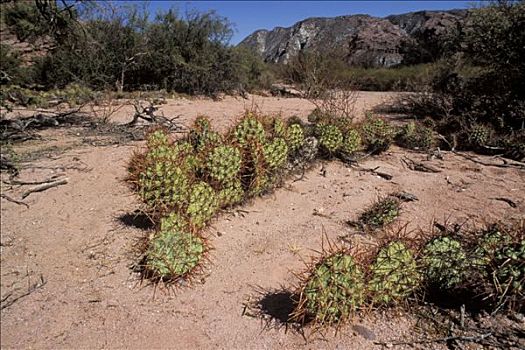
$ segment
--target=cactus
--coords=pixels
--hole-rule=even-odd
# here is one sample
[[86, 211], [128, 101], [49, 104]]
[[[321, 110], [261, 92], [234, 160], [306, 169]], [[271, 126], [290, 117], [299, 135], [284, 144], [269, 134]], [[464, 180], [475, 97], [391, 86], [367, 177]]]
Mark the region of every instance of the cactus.
[[250, 114], [249, 114], [241, 120], [234, 130], [234, 134], [235, 138], [240, 145], [244, 145], [248, 144], [252, 141], [264, 143], [265, 139], [265, 133], [263, 125], [260, 121]]
[[388, 196], [379, 200], [364, 212], [360, 216], [359, 220], [363, 225], [374, 229], [383, 227], [391, 223], [399, 216], [400, 212], [400, 202], [398, 198], [392, 196]]
[[476, 146], [482, 146], [487, 144], [489, 140], [490, 136], [490, 130], [487, 126], [479, 124], [476, 124], [472, 126], [468, 132], [468, 140], [471, 145]]
[[226, 145], [222, 145], [215, 148], [209, 155], [206, 163], [207, 169], [211, 178], [219, 183], [232, 182], [239, 172], [241, 167], [241, 154], [239, 149], [235, 147]]
[[399, 143], [401, 146], [413, 149], [419, 149], [428, 150], [433, 146], [435, 142], [432, 129], [429, 128], [421, 124], [417, 124], [412, 121], [404, 126], [401, 130], [399, 137]]
[[365, 286], [363, 274], [360, 267], [356, 263], [351, 255], [344, 251], [339, 251], [324, 258], [317, 264], [315, 265], [302, 290], [299, 308], [303, 307], [305, 310], [296, 310], [295, 315], [300, 318], [306, 312], [306, 318], [311, 317], [316, 323], [329, 325], [337, 323], [346, 319], [361, 306], [364, 301], [365, 291]]
[[195, 227], [199, 228], [204, 226], [208, 220], [210, 220], [218, 209], [218, 200], [217, 195], [212, 187], [205, 182], [202, 181], [195, 184], [192, 188], [189, 197], [189, 203], [186, 212], [191, 222]]
[[372, 295], [372, 301], [376, 304], [387, 304], [400, 301], [410, 295], [417, 287], [420, 281], [420, 275], [412, 252], [402, 242], [395, 241], [390, 243], [379, 251], [375, 261], [370, 269], [371, 274], [371, 278], [368, 285]]
[[497, 288], [499, 296], [507, 295], [523, 296], [523, 292], [525, 292], [525, 240], [522, 240], [520, 243], [508, 244], [497, 251], [495, 255], [494, 266], [494, 270], [493, 274], [497, 280]]
[[150, 149], [157, 149], [160, 147], [168, 147], [170, 143], [169, 138], [167, 134], [164, 130], [160, 129], [158, 129], [149, 133], [146, 137], [146, 144], [149, 150]]
[[335, 153], [342, 146], [343, 142], [343, 135], [337, 126], [329, 124], [327, 125], [320, 126], [319, 131], [319, 143], [320, 147], [329, 153]]
[[467, 264], [466, 255], [459, 241], [449, 237], [443, 236], [434, 239], [428, 242], [425, 247], [423, 252], [422, 263], [424, 267], [426, 281], [431, 286], [442, 290], [446, 290], [454, 288], [464, 281]]
[[494, 225], [482, 233], [484, 234], [479, 240], [474, 250], [471, 255], [472, 266], [483, 271], [491, 264], [495, 256], [496, 252], [511, 241], [511, 237], [501, 232], [499, 225]]
[[343, 143], [341, 148], [343, 152], [347, 154], [351, 154], [354, 153], [360, 149], [361, 145], [361, 137], [359, 133], [355, 130], [353, 129], [349, 129], [345, 134], [344, 136]]
[[275, 138], [275, 139], [263, 146], [263, 151], [264, 159], [266, 163], [270, 169], [274, 169], [278, 168], [283, 165], [287, 158], [288, 152], [288, 147], [285, 140], [281, 138]]
[[186, 278], [200, 263], [205, 253], [206, 249], [204, 240], [190, 231], [188, 223], [177, 214], [172, 214], [161, 220], [161, 228], [150, 241], [146, 252], [145, 269], [148, 274], [155, 279], [166, 282], [170, 282], [175, 281], [181, 278]]
[[187, 199], [189, 191], [190, 179], [186, 172], [177, 163], [170, 161], [156, 161], [147, 166], [145, 170], [139, 174], [138, 189], [139, 187], [139, 194], [144, 202], [151, 208], [155, 210], [164, 210], [172, 208], [179, 208]]
[[244, 191], [240, 179], [235, 179], [230, 182], [225, 183], [222, 188], [218, 193], [218, 199], [220, 207], [225, 207], [233, 205], [239, 203], [243, 200], [244, 196]]
[[395, 134], [395, 130], [383, 120], [379, 118], [368, 117], [364, 124], [362, 126], [362, 132], [364, 140], [367, 145], [369, 149], [375, 152], [379, 152], [387, 150], [392, 142]]
[[303, 145], [304, 141], [304, 134], [302, 126], [299, 124], [295, 123], [290, 125], [287, 130], [286, 137], [286, 141], [288, 145], [289, 151], [293, 152], [297, 150]]
[[283, 138], [286, 136], [286, 125], [283, 120], [279, 118], [275, 118], [273, 122], [273, 133], [274, 137]]

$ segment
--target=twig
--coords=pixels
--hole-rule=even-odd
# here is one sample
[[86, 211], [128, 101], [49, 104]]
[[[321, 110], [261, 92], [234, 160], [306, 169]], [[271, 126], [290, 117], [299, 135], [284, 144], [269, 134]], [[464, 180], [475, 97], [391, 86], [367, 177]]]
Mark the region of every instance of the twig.
[[15, 199], [7, 195], [2, 193], [1, 195], [0, 193], [0, 197], [5, 199], [11, 202], [15, 203], [19, 205], [23, 205], [29, 208], [29, 205], [26, 203]]
[[13, 180], [8, 181], [10, 182], [5, 182], [6, 184], [11, 185], [39, 185], [54, 182], [59, 175], [55, 175], [51, 177], [51, 178], [43, 180], [37, 181], [29, 181]]
[[43, 287], [47, 282], [44, 278], [43, 275], [40, 275], [40, 279], [34, 284], [29, 287], [28, 291], [22, 294], [17, 297], [10, 300], [6, 303], [0, 307], [3, 310], [5, 308], [9, 307], [19, 300], [29, 295], [35, 291]]
[[440, 338], [432, 339], [428, 339], [418, 340], [407, 342], [374, 342], [375, 345], [390, 346], [410, 345], [436, 343], [454, 341], [478, 342], [483, 340], [488, 337], [492, 335], [492, 331], [478, 336], [452, 336]]
[[423, 172], [434, 173], [438, 173], [442, 171], [440, 170], [435, 168], [413, 160], [405, 156], [405, 157], [401, 158], [401, 162], [404, 164], [411, 170]]
[[377, 171], [377, 170], [379, 167], [379, 166], [375, 168], [370, 168], [356, 167], [356, 169], [360, 171], [369, 172], [374, 174], [382, 178], [387, 180], [391, 180], [393, 177], [392, 175], [382, 172]]
[[523, 170], [525, 170], [525, 164], [520, 162], [515, 162], [511, 163], [507, 160], [500, 157], [498, 158], [502, 159], [503, 163], [504, 164], [489, 163], [479, 160], [474, 157], [467, 154], [456, 151], [452, 151], [453, 153], [471, 161], [478, 164], [485, 166], [491, 166], [503, 168], [507, 168], [512, 167], [517, 168]]
[[516, 208], [517, 206], [517, 204], [513, 201], [507, 198], [501, 197], [494, 197], [496, 198], [491, 198], [489, 199], [496, 200], [505, 202], [511, 206], [512, 208]]
[[21, 198], [23, 199], [27, 197], [30, 194], [35, 192], [39, 192], [68, 183], [68, 179], [66, 178], [64, 179], [59, 180], [49, 183], [48, 183], [38, 186], [32, 188], [23, 193]]

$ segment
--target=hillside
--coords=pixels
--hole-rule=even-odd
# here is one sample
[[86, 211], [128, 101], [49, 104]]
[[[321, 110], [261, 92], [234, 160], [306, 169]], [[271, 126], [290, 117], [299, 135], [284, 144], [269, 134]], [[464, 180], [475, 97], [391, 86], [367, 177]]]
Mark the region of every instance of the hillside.
[[239, 45], [251, 48], [261, 55], [265, 61], [276, 63], [286, 63], [300, 52], [306, 50], [317, 52], [335, 52], [352, 65], [388, 67], [396, 65], [402, 62], [403, 56], [399, 49], [401, 44], [405, 41], [409, 41], [428, 33], [439, 35], [459, 22], [464, 20], [468, 12], [464, 10], [451, 10], [449, 11], [423, 11], [389, 16], [385, 18], [374, 17], [367, 15], [352, 15], [329, 18], [318, 17], [305, 19], [288, 28], [278, 27], [271, 30], [259, 30], [246, 37]]

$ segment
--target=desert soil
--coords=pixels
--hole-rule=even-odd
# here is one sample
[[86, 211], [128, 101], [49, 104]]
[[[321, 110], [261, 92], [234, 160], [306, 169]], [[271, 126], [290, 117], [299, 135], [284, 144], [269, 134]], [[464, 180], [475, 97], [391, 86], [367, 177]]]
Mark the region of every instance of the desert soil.
[[[408, 230], [427, 229], [432, 219], [479, 224], [491, 220], [525, 218], [525, 170], [483, 166], [446, 151], [443, 160], [432, 160], [427, 163], [440, 169], [439, 173], [414, 172], [403, 166], [401, 157], [427, 162], [427, 155], [393, 147], [386, 153], [363, 161], [360, 166], [392, 174], [390, 182], [371, 173], [349, 168], [339, 162], [319, 162], [301, 178], [292, 179], [274, 193], [254, 200], [241, 208], [220, 214], [205, 231], [213, 248], [204, 272], [192, 285], [169, 291], [152, 287], [130, 268], [137, 259], [134, 246], [152, 231], [134, 214], [140, 204], [125, 182], [127, 163], [133, 150], [142, 146], [142, 142], [96, 147], [76, 139], [74, 133], [59, 129], [42, 132], [44, 138], [14, 147], [17, 151], [45, 149], [36, 160], [21, 164], [20, 180], [42, 180], [59, 173], [68, 178], [67, 184], [28, 196], [25, 200], [29, 208], [1, 199], [1, 348], [87, 348], [138, 348], [303, 349], [380, 349], [376, 341], [409, 340], [415, 335], [416, 318], [403, 312], [375, 313], [362, 317], [323, 338], [315, 336], [306, 343], [301, 334], [255, 316], [245, 303], [255, 303], [266, 295], [265, 306], [278, 313], [286, 312], [286, 306], [279, 303], [277, 290], [294, 286], [298, 281], [294, 273], [304, 270], [304, 264], [321, 249], [323, 235], [342, 245], [357, 233], [344, 222], [354, 219], [378, 197], [396, 191], [408, 191], [420, 200], [404, 204], [402, 214], [394, 226], [408, 225]], [[254, 101], [228, 97], [221, 101], [172, 99], [161, 108], [167, 116], [181, 115], [180, 121], [188, 126], [197, 115], [207, 115], [224, 131]], [[305, 100], [256, 97], [254, 102], [264, 113], [280, 113], [286, 117], [297, 115], [303, 118], [315, 107]], [[361, 93], [357, 105], [358, 115], [389, 98], [391, 94]], [[2, 192], [16, 198], [30, 186], [2, 186]], [[114, 120], [120, 122], [131, 120], [131, 109], [122, 109]], [[496, 197], [511, 198], [518, 206], [513, 208]], [[381, 237], [368, 236], [360, 239], [371, 244]], [[475, 156], [486, 161], [495, 161], [489, 157]], [[421, 345], [426, 348], [439, 345]]]

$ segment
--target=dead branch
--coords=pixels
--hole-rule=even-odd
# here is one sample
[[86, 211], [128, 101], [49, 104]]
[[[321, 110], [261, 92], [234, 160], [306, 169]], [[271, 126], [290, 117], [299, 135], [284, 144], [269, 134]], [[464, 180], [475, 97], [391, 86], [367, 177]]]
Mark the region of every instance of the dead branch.
[[370, 168], [356, 167], [357, 170], [365, 172], [369, 172], [374, 174], [386, 180], [390, 180], [394, 177], [392, 175], [382, 172], [377, 171], [377, 170], [379, 167], [380, 166], [374, 168]]
[[492, 163], [488, 163], [480, 160], [468, 154], [456, 151], [452, 151], [453, 153], [471, 161], [478, 164], [485, 166], [492, 166], [502, 168], [516, 168], [521, 170], [525, 170], [525, 163], [514, 161], [511, 162], [510, 160], [499, 157], [497, 158], [502, 160], [504, 164]]
[[423, 172], [434, 173], [438, 173], [442, 171], [431, 166], [426, 165], [420, 162], [417, 162], [405, 156], [405, 157], [401, 158], [401, 162], [409, 168], [410, 170]]
[[15, 199], [3, 193], [1, 195], [0, 193], [0, 197], [5, 199], [9, 201], [19, 205], [23, 205], [29, 208], [29, 205], [26, 203]]
[[496, 198], [491, 198], [489, 199], [495, 200], [502, 201], [506, 203], [513, 208], [516, 208], [517, 206], [517, 204], [513, 201], [510, 199], [502, 197], [494, 197]]
[[29, 195], [32, 193], [39, 192], [68, 183], [68, 179], [66, 177], [65, 179], [57, 180], [53, 182], [34, 187], [30, 189], [23, 193], [21, 198], [24, 199]]
[[444, 343], [452, 341], [475, 342], [479, 342], [492, 335], [492, 332], [487, 333], [476, 336], [452, 336], [440, 338], [432, 339], [426, 339], [404, 342], [374, 342], [375, 345], [381, 345], [386, 347], [408, 345], [422, 344], [439, 343]]
[[43, 180], [37, 181], [24, 181], [13, 179], [9, 181], [5, 181], [3, 182], [9, 185], [39, 185], [48, 183], [56, 181], [57, 177], [59, 177], [63, 175], [64, 174], [56, 174], [51, 177], [51, 178]]
[[[2, 309], [9, 307], [19, 300], [31, 294], [35, 291], [43, 287], [47, 282], [44, 278], [43, 275], [40, 275], [40, 280], [35, 283], [29, 287], [28, 291], [10, 300], [1, 306], [0, 309], [4, 310]], [[12, 293], [8, 294], [11, 295]]]
[[175, 120], [180, 118], [180, 114], [172, 118], [166, 118], [162, 113], [159, 115], [154, 114], [160, 109], [151, 102], [152, 101], [147, 101], [148, 105], [144, 106], [140, 100], [136, 100], [133, 104], [135, 111], [133, 118], [127, 125], [130, 126], [135, 126], [137, 122], [141, 119], [149, 123], [165, 127], [170, 131], [175, 132], [184, 132], [184, 126], [175, 122]]

